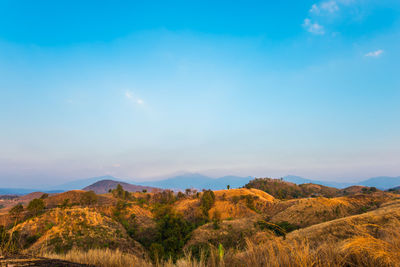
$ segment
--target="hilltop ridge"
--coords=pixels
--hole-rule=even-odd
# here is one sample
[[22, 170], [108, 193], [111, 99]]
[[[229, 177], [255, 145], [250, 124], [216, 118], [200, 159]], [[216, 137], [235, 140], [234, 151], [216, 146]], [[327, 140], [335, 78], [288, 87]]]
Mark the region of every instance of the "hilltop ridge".
[[108, 193], [110, 189], [111, 190], [116, 188], [118, 184], [119, 184], [124, 187], [125, 190], [129, 192], [141, 192], [145, 190], [149, 192], [153, 192], [160, 191], [161, 189], [153, 187], [148, 186], [134, 185], [129, 183], [111, 180], [101, 180], [83, 188], [82, 190], [87, 191], [93, 191], [97, 194], [101, 194]]

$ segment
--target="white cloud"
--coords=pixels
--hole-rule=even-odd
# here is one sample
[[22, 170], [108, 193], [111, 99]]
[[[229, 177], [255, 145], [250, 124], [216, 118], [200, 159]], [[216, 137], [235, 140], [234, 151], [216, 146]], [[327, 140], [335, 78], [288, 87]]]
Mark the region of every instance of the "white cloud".
[[319, 14], [320, 10], [318, 6], [316, 5], [318, 4], [313, 4], [310, 10], [309, 11], [310, 13], [314, 13]]
[[[357, 8], [359, 0], [319, 0], [314, 3], [308, 11], [308, 18], [305, 19], [303, 26], [310, 32], [316, 34], [324, 34], [326, 31], [324, 26], [327, 26], [329, 30], [333, 27], [338, 18], [350, 16], [352, 20], [356, 20], [354, 14], [360, 14]], [[313, 21], [318, 20], [320, 23], [311, 23], [311, 19]], [[340, 11], [340, 16], [337, 15]]]
[[304, 21], [303, 26], [308, 32], [319, 35], [323, 35], [325, 32], [324, 27], [321, 25], [315, 22], [313, 23], [310, 19], [306, 18]]
[[336, 12], [339, 11], [339, 7], [336, 1], [332, 0], [328, 1], [325, 1], [318, 4], [313, 4], [309, 12], [315, 14], [320, 15], [323, 13], [331, 13], [331, 14]]
[[364, 55], [367, 57], [375, 57], [375, 58], [380, 56], [384, 51], [382, 49], [378, 49], [380, 50], [373, 51], [366, 54]]
[[321, 9], [326, 11], [330, 13], [335, 13], [333, 12], [339, 11], [339, 7], [336, 2], [337, 1], [328, 1], [326, 2], [322, 2], [320, 5], [320, 7]]
[[121, 167], [121, 164], [117, 163], [113, 164], [112, 163], [112, 167], [117, 168]]
[[133, 93], [130, 91], [126, 91], [125, 93], [125, 97], [134, 103], [139, 104], [137, 105], [142, 105], [144, 104], [144, 100], [140, 98], [135, 97]]
[[126, 97], [130, 99], [133, 97], [132, 93], [130, 91], [126, 91], [125, 94]]

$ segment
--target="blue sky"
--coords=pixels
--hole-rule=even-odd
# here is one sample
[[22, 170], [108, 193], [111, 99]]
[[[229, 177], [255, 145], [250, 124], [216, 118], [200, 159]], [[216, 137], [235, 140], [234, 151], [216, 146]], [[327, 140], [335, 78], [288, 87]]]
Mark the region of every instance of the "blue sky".
[[394, 0], [258, 1], [12, 1], [2, 0], [0, 5], [0, 183], [2, 187], [58, 183], [79, 178], [108, 174], [123, 178], [142, 180], [183, 172], [199, 172], [215, 176], [228, 174], [278, 177], [291, 174], [320, 179], [341, 181], [381, 175], [400, 176], [400, 2]]

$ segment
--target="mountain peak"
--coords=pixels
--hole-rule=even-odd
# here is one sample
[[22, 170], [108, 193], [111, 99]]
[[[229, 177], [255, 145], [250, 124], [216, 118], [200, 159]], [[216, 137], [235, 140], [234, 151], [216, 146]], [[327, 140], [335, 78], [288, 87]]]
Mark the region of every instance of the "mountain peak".
[[100, 180], [82, 189], [85, 191], [93, 191], [97, 194], [101, 194], [108, 193], [110, 189], [115, 189], [119, 183], [126, 191], [131, 192], [136, 192], [146, 190], [150, 192], [155, 192], [160, 190], [159, 188], [151, 187], [147, 186], [135, 185], [129, 183], [118, 181], [116, 181], [107, 179], [105, 180]]

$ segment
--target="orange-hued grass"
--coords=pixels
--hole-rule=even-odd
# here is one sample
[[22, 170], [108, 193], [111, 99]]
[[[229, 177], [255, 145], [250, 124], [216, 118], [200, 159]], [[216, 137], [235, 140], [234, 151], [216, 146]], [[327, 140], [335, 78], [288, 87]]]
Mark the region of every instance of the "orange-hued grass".
[[277, 203], [274, 208], [279, 211], [270, 213], [270, 221], [275, 222], [286, 221], [290, 223], [305, 227], [323, 222], [357, 214], [376, 209], [386, 202], [390, 201], [393, 197], [386, 195], [378, 194], [372, 195], [358, 195], [345, 197], [327, 198], [322, 197], [312, 198], [307, 198], [283, 201]]
[[[58, 258], [80, 263], [93, 264], [97, 266], [177, 266], [181, 267], [192, 266], [204, 267], [231, 266], [235, 267], [244, 266], [261, 267], [278, 266], [301, 267], [312, 266], [317, 267], [344, 266], [363, 266], [374, 267], [400, 266], [400, 200], [385, 203], [378, 209], [362, 214], [345, 217], [307, 227], [290, 233], [285, 238], [269, 235], [268, 239], [257, 242], [248, 237], [244, 249], [233, 248], [220, 250], [217, 246], [210, 245], [209, 258], [195, 259], [188, 252], [175, 263], [167, 261], [154, 264], [145, 258], [141, 258], [131, 254], [126, 254], [118, 250], [90, 250], [86, 252], [79, 250], [72, 250], [66, 254], [43, 254], [47, 257]], [[225, 223], [238, 224], [237, 228], [244, 227], [254, 222], [243, 220], [222, 222], [221, 231], [225, 231]]]
[[43, 257], [54, 259], [58, 259], [84, 264], [106, 267], [111, 267], [140, 266], [146, 267], [147, 266], [152, 266], [151, 262], [139, 258], [132, 254], [123, 253], [119, 250], [101, 249], [91, 249], [87, 251], [73, 249], [65, 254], [45, 253], [42, 254]]
[[[122, 250], [142, 254], [143, 252], [140, 244], [130, 239], [122, 226], [110, 218], [105, 216], [91, 208], [69, 208], [65, 209], [57, 208], [52, 210], [37, 217], [32, 218], [13, 227], [11, 231], [17, 232], [26, 240], [36, 236], [36, 241], [23, 252], [28, 253], [36, 253], [44, 251], [52, 251], [57, 250], [65, 251], [72, 247], [78, 246], [82, 249], [95, 247], [100, 248], [110, 247], [115, 249], [118, 248]], [[22, 244], [26, 245], [26, 241], [21, 240]]]
[[[264, 209], [266, 206], [271, 205], [276, 201], [272, 196], [268, 194], [263, 191], [257, 189], [253, 189], [239, 188], [241, 189], [220, 190], [214, 191], [215, 197], [215, 202], [212, 207], [208, 212], [209, 218], [213, 218], [214, 214], [218, 213], [219, 218], [223, 220], [226, 219], [234, 219], [247, 217], [256, 215], [258, 212], [247, 207], [244, 201], [234, 201], [236, 197], [239, 200], [241, 196], [250, 196], [254, 198], [255, 205], [257, 205]], [[174, 206], [176, 210], [184, 215], [189, 213], [193, 214], [194, 213], [200, 214], [201, 212], [198, 208], [200, 204], [200, 198], [189, 198], [187, 199], [183, 199], [177, 202]]]

